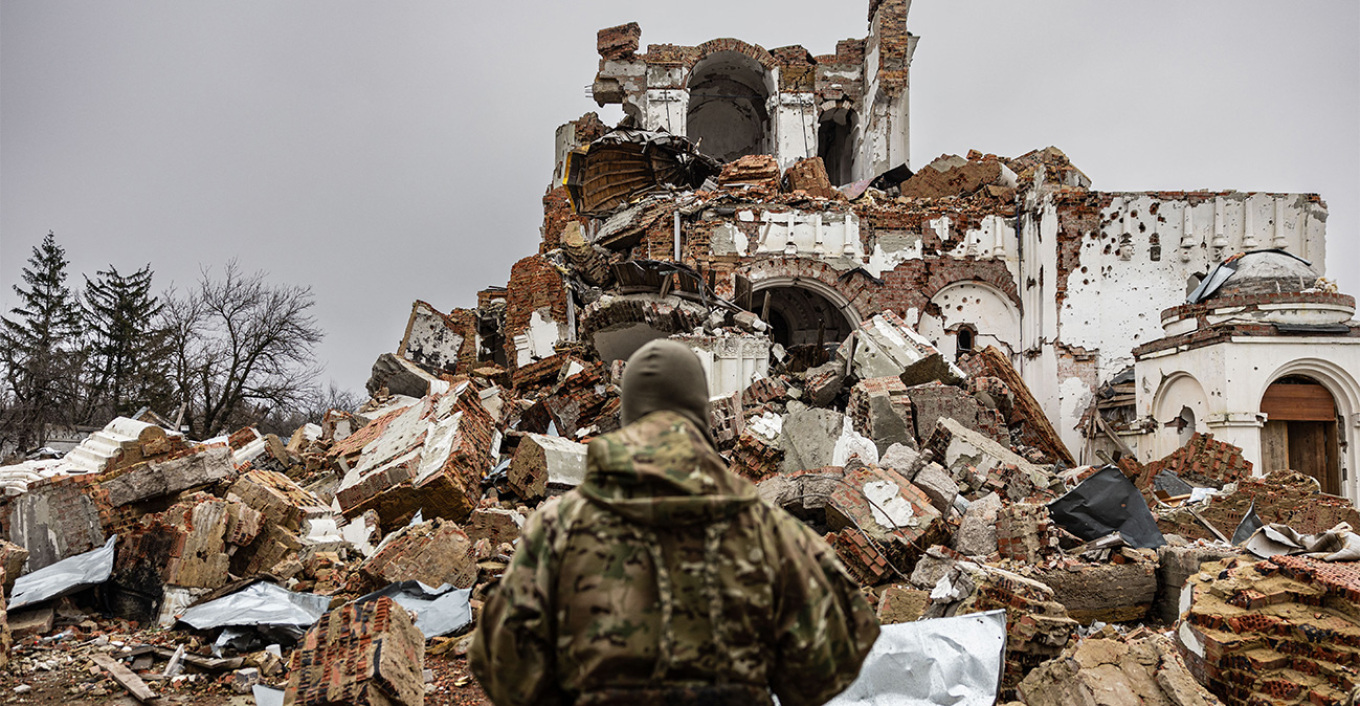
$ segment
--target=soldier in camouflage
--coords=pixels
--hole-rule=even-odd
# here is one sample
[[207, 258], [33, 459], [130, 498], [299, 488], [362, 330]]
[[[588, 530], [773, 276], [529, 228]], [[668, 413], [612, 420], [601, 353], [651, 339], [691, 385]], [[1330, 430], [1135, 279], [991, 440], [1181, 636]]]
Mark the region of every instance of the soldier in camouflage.
[[470, 655], [472, 670], [497, 706], [769, 705], [772, 690], [783, 706], [809, 706], [825, 702], [852, 683], [879, 630], [871, 610], [826, 543], [801, 522], [759, 498], [753, 485], [729, 472], [714, 447], [709, 429], [705, 375], [694, 353], [677, 342], [664, 340], [649, 342], [628, 361], [623, 384], [622, 429], [595, 439], [588, 448], [588, 473], [583, 486], [543, 506], [528, 519], [510, 568], [485, 606]]

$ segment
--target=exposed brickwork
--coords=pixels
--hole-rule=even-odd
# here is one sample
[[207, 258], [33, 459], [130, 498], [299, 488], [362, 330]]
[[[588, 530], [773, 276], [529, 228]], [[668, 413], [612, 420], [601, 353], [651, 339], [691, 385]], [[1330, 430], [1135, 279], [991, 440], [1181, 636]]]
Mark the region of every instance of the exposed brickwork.
[[826, 536], [827, 540], [852, 576], [863, 586], [874, 586], [895, 576], [886, 556], [858, 530], [852, 527]]
[[387, 537], [380, 549], [362, 563], [359, 570], [374, 589], [402, 581], [418, 580], [434, 588], [446, 583], [458, 588], [469, 588], [475, 583], [477, 576], [476, 560], [472, 553], [473, 542], [456, 523], [436, 519], [403, 528]]
[[517, 357], [514, 338], [528, 329], [534, 312], [545, 308], [552, 321], [564, 324], [567, 320], [567, 294], [565, 284], [561, 274], [552, 263], [542, 256], [536, 255], [522, 259], [512, 267], [507, 296], [506, 318], [504, 329], [506, 356], [511, 368], [515, 369]]
[[755, 483], [777, 475], [784, 456], [783, 451], [775, 444], [769, 443], [759, 436], [749, 431], [743, 431], [738, 437], [731, 455], [731, 470]]
[[284, 702], [290, 706], [424, 706], [424, 637], [414, 626], [403, 608], [386, 596], [362, 603], [349, 603], [324, 615], [306, 634], [294, 652], [288, 668], [289, 679]]
[[[1075, 459], [1020, 376], [1003, 352], [990, 346], [982, 351], [965, 357], [960, 363], [961, 367], [972, 376], [971, 381], [980, 381], [986, 376], [1000, 380], [1005, 387], [1005, 395], [1011, 398], [1009, 425], [1018, 432], [1018, 442], [1038, 448], [1050, 458], [1070, 466], [1076, 466]], [[998, 389], [993, 398], [1004, 397]]]
[[597, 34], [597, 51], [603, 60], [619, 60], [631, 58], [638, 48], [641, 35], [641, 28], [635, 21], [626, 24], [599, 30]]
[[1279, 556], [1257, 563], [1233, 559], [1206, 565], [1190, 581], [1194, 597], [1181, 631], [1203, 645], [1203, 657], [1193, 650], [1183, 649], [1185, 660], [1195, 676], [1228, 704], [1287, 703], [1341, 704], [1360, 681], [1360, 626], [1354, 618], [1360, 607], [1360, 573], [1353, 562], [1329, 563], [1302, 557]]
[[[1225, 497], [1214, 497], [1198, 514], [1229, 537], [1252, 506], [1264, 524], [1280, 523], [1306, 534], [1326, 531], [1343, 521], [1360, 528], [1360, 515], [1350, 501], [1344, 498], [1320, 494], [1316, 479], [1291, 471], [1275, 471], [1263, 478], [1246, 478], [1238, 481], [1238, 491]], [[1176, 533], [1193, 540], [1199, 538], [1212, 541], [1215, 536], [1184, 509], [1159, 513], [1158, 524], [1163, 534]]]

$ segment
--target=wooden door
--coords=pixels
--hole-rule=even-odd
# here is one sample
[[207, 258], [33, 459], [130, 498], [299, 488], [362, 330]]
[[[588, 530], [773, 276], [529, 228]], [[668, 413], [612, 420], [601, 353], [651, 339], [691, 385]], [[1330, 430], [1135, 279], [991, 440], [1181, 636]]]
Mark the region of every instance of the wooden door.
[[1323, 492], [1333, 494], [1341, 493], [1337, 421], [1334, 398], [1326, 388], [1311, 379], [1291, 376], [1271, 384], [1262, 398], [1261, 409], [1268, 419], [1261, 432], [1263, 473], [1287, 468], [1318, 478]]
[[1260, 471], [1265, 475], [1277, 470], [1283, 470], [1292, 468], [1289, 458], [1289, 451], [1288, 422], [1271, 419], [1265, 423], [1261, 433], [1261, 442], [1262, 450]]

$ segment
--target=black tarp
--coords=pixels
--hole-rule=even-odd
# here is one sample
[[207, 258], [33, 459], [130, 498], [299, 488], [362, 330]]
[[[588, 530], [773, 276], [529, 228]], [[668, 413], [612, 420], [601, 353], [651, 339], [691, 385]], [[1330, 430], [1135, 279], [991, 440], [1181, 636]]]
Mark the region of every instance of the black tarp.
[[1092, 541], [1116, 531], [1120, 532], [1132, 546], [1140, 548], [1154, 548], [1164, 545], [1165, 541], [1143, 497], [1137, 488], [1117, 467], [1111, 465], [1105, 467], [1047, 506], [1052, 519], [1072, 534], [1085, 541]]

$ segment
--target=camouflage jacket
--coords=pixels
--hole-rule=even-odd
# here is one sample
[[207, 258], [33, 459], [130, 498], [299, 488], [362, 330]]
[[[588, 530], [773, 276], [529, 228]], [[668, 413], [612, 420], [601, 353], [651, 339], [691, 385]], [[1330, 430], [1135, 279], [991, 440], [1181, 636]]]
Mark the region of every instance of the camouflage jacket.
[[821, 704], [851, 684], [879, 629], [869, 606], [825, 542], [797, 519], [759, 499], [752, 484], [730, 473], [694, 424], [675, 412], [660, 411], [590, 443], [586, 483], [535, 512], [527, 522], [510, 568], [485, 606], [470, 655], [472, 669], [492, 700], [500, 706], [627, 702], [596, 695], [628, 690], [701, 688], [713, 684], [753, 689], [768, 704], [767, 687], [787, 706]]

